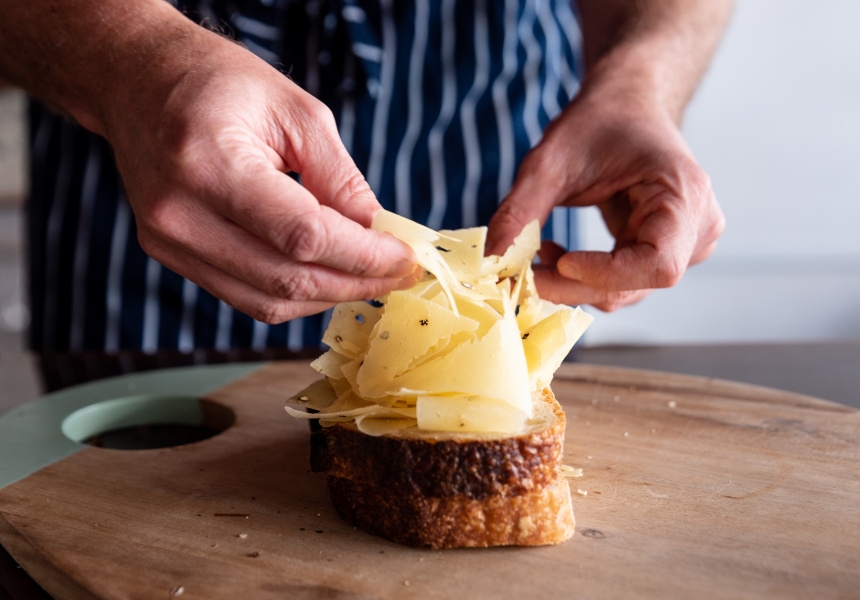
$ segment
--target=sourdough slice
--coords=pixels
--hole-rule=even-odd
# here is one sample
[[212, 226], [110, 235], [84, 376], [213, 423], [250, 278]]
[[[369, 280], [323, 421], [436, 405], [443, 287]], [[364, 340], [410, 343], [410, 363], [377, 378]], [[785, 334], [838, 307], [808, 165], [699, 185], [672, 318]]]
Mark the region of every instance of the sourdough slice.
[[385, 488], [396, 494], [422, 494], [427, 496], [440, 497], [463, 494], [471, 498], [479, 499], [495, 494], [520, 494], [544, 487], [556, 477], [561, 466], [565, 426], [564, 411], [547, 388], [533, 394], [534, 417], [527, 422], [525, 430], [520, 435], [508, 436], [503, 434], [428, 432], [413, 427], [378, 437], [369, 436], [359, 431], [353, 421], [340, 423], [313, 433], [311, 439], [311, 467], [313, 471]]
[[405, 545], [436, 549], [466, 547], [515, 546], [536, 546], [562, 543], [573, 535], [575, 526], [569, 483], [560, 476], [544, 487], [519, 495], [495, 494], [482, 499], [474, 499], [464, 495], [441, 497], [431, 497], [418, 494], [398, 495], [377, 487], [329, 475], [328, 482], [332, 503], [341, 518], [360, 529]]
[[547, 388], [533, 395], [535, 414], [522, 433], [512, 436], [498, 434], [426, 432], [413, 427], [376, 437], [361, 433], [353, 422], [343, 422], [315, 431], [311, 438], [311, 466], [313, 471], [327, 473], [332, 502], [341, 518], [361, 529], [404, 544], [437, 548], [556, 544], [573, 535], [574, 523], [569, 486], [561, 471], [565, 425], [564, 411]]

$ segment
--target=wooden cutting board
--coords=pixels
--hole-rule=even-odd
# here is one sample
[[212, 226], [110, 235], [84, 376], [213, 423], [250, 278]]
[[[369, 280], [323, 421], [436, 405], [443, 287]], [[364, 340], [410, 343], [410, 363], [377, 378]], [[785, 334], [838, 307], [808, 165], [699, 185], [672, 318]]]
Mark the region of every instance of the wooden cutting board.
[[[324, 476], [308, 472], [308, 424], [290, 419], [283, 410], [284, 399], [317, 377], [305, 363], [269, 363], [204, 395], [235, 412], [235, 425], [207, 441], [165, 449], [125, 451], [80, 446], [0, 489], [0, 542], [49, 593], [60, 599], [165, 598], [199, 599], [336, 598], [856, 598], [860, 597], [860, 413], [851, 408], [775, 390], [687, 376], [584, 365], [563, 365], [552, 385], [568, 416], [565, 462], [583, 470], [583, 477], [571, 480], [577, 524], [576, 536], [558, 547], [432, 551], [399, 546], [356, 530], [338, 519], [329, 503]], [[164, 372], [85, 388], [93, 401], [127, 390], [137, 394], [179, 389], [187, 376], [199, 380], [184, 391], [203, 389], [242, 373], [210, 368], [202, 372]], [[0, 419], [0, 431], [32, 429], [41, 405], [28, 413], [11, 413]], [[46, 399], [69, 412], [68, 394]], [[0, 446], [0, 464], [10, 463], [9, 446]]]

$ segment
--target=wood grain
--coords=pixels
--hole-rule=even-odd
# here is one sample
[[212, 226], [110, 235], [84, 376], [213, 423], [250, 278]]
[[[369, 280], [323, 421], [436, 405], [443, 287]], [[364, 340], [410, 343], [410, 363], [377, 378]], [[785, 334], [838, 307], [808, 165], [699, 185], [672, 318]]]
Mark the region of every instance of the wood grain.
[[552, 386], [568, 415], [565, 463], [583, 469], [583, 477], [572, 480], [578, 535], [555, 547], [441, 551], [409, 549], [363, 533], [338, 520], [328, 500], [324, 476], [309, 473], [307, 424], [290, 419], [283, 411], [284, 399], [317, 376], [305, 363], [273, 363], [206, 396], [235, 410], [236, 425], [208, 441], [176, 448], [141, 451], [87, 449], [0, 490], [0, 542], [54, 597], [80, 599], [147, 598], [510, 598], [529, 597], [857, 598], [860, 593], [860, 418], [858, 411], [820, 400], [753, 386], [670, 374], [583, 365], [563, 365]]

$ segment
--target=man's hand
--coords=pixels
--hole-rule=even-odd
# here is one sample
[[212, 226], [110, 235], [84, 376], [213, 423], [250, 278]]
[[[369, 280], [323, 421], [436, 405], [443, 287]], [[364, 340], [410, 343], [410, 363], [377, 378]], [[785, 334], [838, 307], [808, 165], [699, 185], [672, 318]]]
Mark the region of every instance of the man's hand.
[[590, 304], [607, 312], [640, 300], [652, 289], [676, 285], [688, 266], [704, 260], [712, 251], [725, 223], [705, 173], [695, 162], [672, 120], [663, 114], [652, 114], [640, 107], [593, 102], [583, 97], [569, 105], [523, 162], [512, 191], [491, 221], [492, 241], [503, 248], [524, 224], [537, 217], [543, 221], [555, 206], [597, 206], [617, 244], [611, 252], [580, 251], [567, 253], [552, 242], [545, 242], [540, 253], [541, 265], [535, 270], [542, 297], [569, 304]]
[[676, 285], [688, 267], [709, 257], [725, 223], [707, 178], [681, 137], [678, 125], [685, 106], [705, 68], [729, 14], [730, 0], [689, 2], [674, 0], [580, 0], [588, 71], [579, 96], [550, 124], [539, 144], [524, 158], [511, 191], [491, 220], [487, 251], [501, 253], [525, 224], [536, 218], [544, 223], [555, 206], [597, 206], [616, 242], [612, 252], [568, 251], [546, 241], [540, 252], [541, 265], [535, 272], [541, 295], [555, 302], [592, 305], [607, 312], [638, 301], [654, 289]]
[[[380, 206], [341, 143], [331, 112], [290, 80], [240, 46], [192, 23], [163, 0], [85, 2], [74, 0], [39, 12], [41, 0], [14, 2], [10, 6], [19, 29], [0, 32], [13, 37], [15, 52], [5, 65], [7, 71], [34, 94], [70, 113], [85, 127], [106, 137], [112, 146], [136, 218], [140, 244], [149, 255], [250, 316], [266, 322], [277, 322], [321, 311], [336, 302], [377, 297], [393, 289], [413, 284], [418, 276], [412, 251], [396, 238], [367, 229]], [[33, 25], [43, 21], [52, 23], [28, 38], [20, 23]], [[288, 175], [291, 171], [301, 175], [302, 186]], [[31, 60], [30, 69], [22, 68], [19, 62]]]
[[[283, 76], [238, 46], [205, 32], [215, 48], [172, 88], [165, 102], [138, 106], [131, 123], [123, 109], [107, 119], [107, 137], [112, 143], [137, 221], [140, 244], [149, 255], [246, 313], [262, 321], [277, 322], [323, 310], [332, 303], [380, 296], [395, 287], [413, 284], [414, 259], [410, 250], [396, 239], [367, 229], [380, 205], [342, 145], [330, 110]], [[288, 171], [301, 174], [302, 186], [287, 175]]]

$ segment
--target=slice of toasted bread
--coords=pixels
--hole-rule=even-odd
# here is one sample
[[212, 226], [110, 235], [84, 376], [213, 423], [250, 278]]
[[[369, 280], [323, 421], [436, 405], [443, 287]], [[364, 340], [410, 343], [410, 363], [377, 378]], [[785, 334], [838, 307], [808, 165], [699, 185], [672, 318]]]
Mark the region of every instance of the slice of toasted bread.
[[556, 544], [564, 541], [573, 535], [575, 526], [569, 483], [561, 476], [542, 488], [519, 495], [496, 494], [478, 500], [464, 495], [441, 497], [426, 496], [421, 494], [395, 494], [386, 489], [330, 475], [328, 481], [331, 500], [340, 517], [360, 529], [406, 545], [436, 549], [464, 547], [484, 547], [509, 545], [532, 546]]
[[311, 437], [311, 470], [388, 489], [397, 494], [420, 494], [436, 497], [463, 495], [478, 499], [497, 494], [520, 494], [540, 488], [554, 480], [561, 465], [565, 423], [565, 414], [548, 388], [533, 395], [535, 416], [527, 422], [525, 431], [518, 435], [507, 437], [501, 434], [425, 432], [414, 427], [377, 437], [369, 436], [359, 431], [353, 422], [339, 423], [316, 432]]
[[533, 395], [535, 417], [527, 422], [525, 431], [512, 437], [498, 434], [428, 432], [410, 428], [375, 437], [360, 432], [352, 422], [338, 423], [314, 432], [312, 436], [311, 466], [314, 471], [328, 473], [331, 499], [341, 518], [364, 530], [408, 545], [438, 548], [508, 545], [541, 545], [559, 543], [573, 535], [574, 520], [568, 483], [561, 473], [565, 424], [565, 414], [548, 388]]

